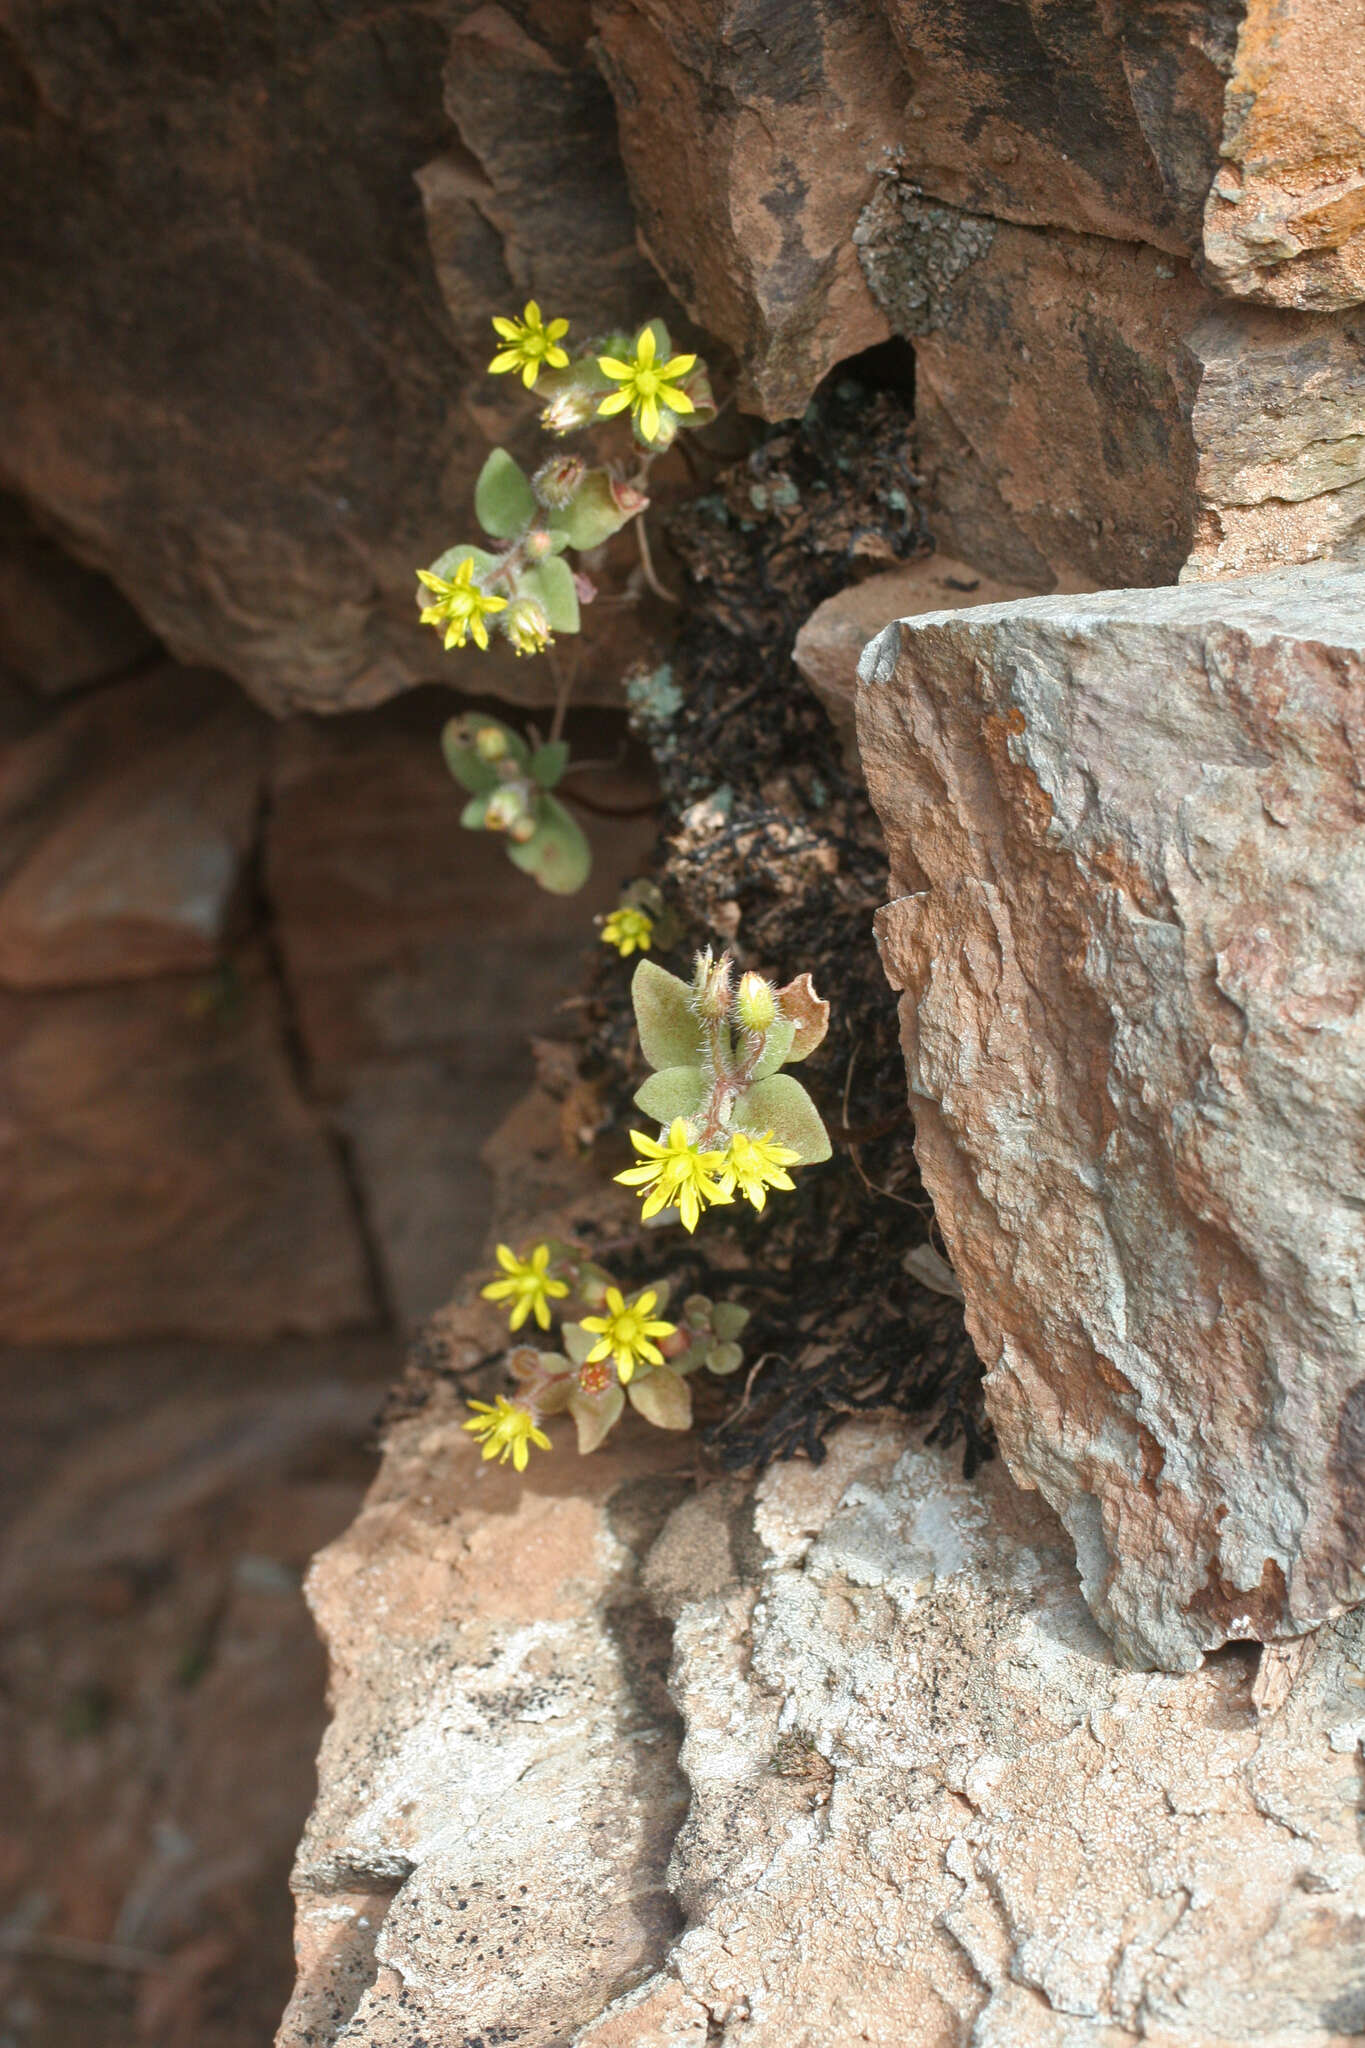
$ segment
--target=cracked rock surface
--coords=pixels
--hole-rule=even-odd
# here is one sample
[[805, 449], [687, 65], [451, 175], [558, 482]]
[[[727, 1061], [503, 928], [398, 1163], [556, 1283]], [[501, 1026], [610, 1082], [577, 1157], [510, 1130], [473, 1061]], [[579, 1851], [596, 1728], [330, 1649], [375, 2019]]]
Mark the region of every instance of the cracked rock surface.
[[[475, 1464], [446, 1413], [400, 1425], [366, 1513], [316, 1567], [312, 1593], [331, 1643], [337, 1716], [321, 1757], [321, 1799], [298, 1863], [301, 1982], [281, 2042], [534, 2043], [541, 2048], [841, 2048], [855, 2040], [897, 2048], [1118, 2048], [1137, 2040], [1187, 2048], [1340, 2048], [1365, 2018], [1365, 1864], [1358, 1824], [1364, 1679], [1360, 1618], [1328, 1626], [1305, 1651], [1235, 1649], [1190, 1675], [1124, 1671], [1085, 1608], [1064, 1529], [996, 1463], [970, 1482], [904, 1425], [874, 1418], [845, 1425], [820, 1469], [798, 1463], [696, 1492], [640, 1433], [608, 1457], [545, 1457], [523, 1483]], [[672, 1691], [683, 1740], [648, 1672], [667, 1631], [673, 1618]]]
[[1129, 1661], [1186, 1669], [1226, 1639], [1295, 1636], [1361, 1596], [1360, 1542], [1365, 1064], [1365, 806], [1365, 572], [1321, 565], [1229, 582], [992, 606], [893, 625], [865, 653], [857, 709], [864, 772], [888, 836], [894, 899], [878, 919], [883, 956], [900, 1001], [918, 1157], [961, 1283], [1003, 1453], [1018, 1478], [1041, 1489], [1069, 1527], [1092, 1609]]

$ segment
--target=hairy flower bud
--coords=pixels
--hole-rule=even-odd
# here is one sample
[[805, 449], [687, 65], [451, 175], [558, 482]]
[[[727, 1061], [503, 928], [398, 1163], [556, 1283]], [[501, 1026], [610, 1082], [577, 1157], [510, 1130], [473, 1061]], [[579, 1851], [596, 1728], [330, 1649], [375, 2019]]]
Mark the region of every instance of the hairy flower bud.
[[522, 595], [515, 598], [498, 622], [518, 656], [540, 654], [551, 644], [553, 639], [547, 615], [541, 603], [533, 597]]
[[571, 385], [555, 395], [542, 410], [539, 422], [545, 431], [560, 436], [579, 431], [588, 425], [595, 412], [596, 402], [593, 396], [579, 386]]
[[496, 831], [506, 830], [517, 836], [517, 829], [527, 814], [527, 803], [522, 789], [515, 785], [504, 785], [489, 796], [484, 815], [485, 829]]
[[552, 509], [562, 509], [570, 503], [583, 481], [587, 466], [576, 454], [553, 458], [536, 471], [532, 479], [532, 488], [539, 502]]
[[524, 538], [522, 546], [527, 559], [532, 562], [539, 562], [549, 555], [554, 545], [552, 537], [544, 528], [533, 528]]
[[732, 963], [730, 954], [724, 952], [716, 962], [709, 948], [696, 957], [693, 985], [693, 1007], [699, 1016], [714, 1020], [726, 1019], [730, 1011], [732, 990]]
[[474, 735], [473, 744], [476, 752], [483, 761], [490, 764], [500, 761], [508, 752], [508, 744], [506, 736], [500, 727], [489, 725], [479, 728]]
[[738, 1024], [746, 1030], [756, 1033], [766, 1032], [776, 1020], [778, 1014], [774, 991], [768, 982], [755, 972], [749, 971], [741, 977], [735, 1001], [735, 1017]]

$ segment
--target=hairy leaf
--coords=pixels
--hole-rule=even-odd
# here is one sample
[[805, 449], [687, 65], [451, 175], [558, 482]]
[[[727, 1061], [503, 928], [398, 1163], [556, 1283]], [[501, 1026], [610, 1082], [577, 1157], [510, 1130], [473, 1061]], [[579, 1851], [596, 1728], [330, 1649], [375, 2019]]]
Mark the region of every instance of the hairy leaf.
[[543, 789], [550, 789], [560, 781], [568, 763], [570, 751], [568, 741], [558, 740], [544, 743], [531, 755], [529, 766], [531, 776]]
[[754, 1079], [760, 1080], [778, 1071], [790, 1056], [796, 1027], [792, 1020], [780, 1017], [768, 1030], [763, 1052], [755, 1068]]
[[541, 604], [553, 632], [576, 633], [581, 629], [579, 603], [572, 570], [562, 558], [552, 556], [521, 573], [517, 580], [518, 590], [537, 599]]
[[706, 1092], [706, 1079], [698, 1067], [672, 1067], [652, 1074], [635, 1094], [634, 1102], [646, 1115], [665, 1125], [670, 1124], [676, 1117], [690, 1118], [699, 1111]]
[[691, 1392], [685, 1380], [667, 1367], [653, 1368], [648, 1374], [631, 1378], [627, 1391], [631, 1403], [649, 1422], [662, 1429], [683, 1430], [690, 1426], [692, 1419]]
[[796, 1151], [801, 1164], [818, 1163], [831, 1157], [831, 1144], [817, 1110], [806, 1090], [790, 1075], [778, 1074], [756, 1083], [742, 1095], [735, 1108], [733, 1122], [760, 1137], [770, 1130], [777, 1142]]
[[638, 1032], [645, 1059], [656, 1071], [679, 1066], [699, 1066], [702, 1058], [703, 1040], [702, 1026], [690, 1007], [689, 985], [648, 959], [639, 961], [630, 985]]
[[509, 839], [506, 850], [513, 863], [531, 875], [546, 892], [565, 895], [574, 893], [585, 884], [591, 869], [591, 848], [580, 827], [560, 802], [553, 795], [543, 794], [536, 801], [537, 830], [531, 839], [521, 844]]
[[598, 1339], [594, 1333], [588, 1331], [579, 1323], [567, 1323], [562, 1326], [561, 1339], [568, 1357], [575, 1366], [580, 1366], [586, 1362], [589, 1354], [596, 1346]]
[[583, 552], [597, 547], [621, 529], [644, 506], [638, 504], [623, 510], [612, 490], [610, 478], [605, 470], [595, 469], [587, 472], [569, 504], [550, 513], [548, 524], [551, 532], [562, 537], [566, 545]]
[[716, 1304], [712, 1312], [712, 1328], [716, 1338], [728, 1341], [737, 1337], [750, 1320], [751, 1310], [736, 1303], [725, 1302]]
[[600, 1446], [623, 1412], [625, 1399], [622, 1389], [614, 1384], [607, 1387], [600, 1396], [591, 1396], [578, 1389], [570, 1397], [567, 1405], [576, 1425], [579, 1454], [587, 1455]]
[[535, 515], [536, 504], [527, 475], [503, 447], [495, 447], [490, 453], [481, 471], [475, 487], [475, 511], [481, 527], [494, 538], [507, 539], [522, 532]]
[[708, 1352], [706, 1362], [708, 1369], [716, 1376], [726, 1376], [736, 1371], [743, 1364], [744, 1356], [741, 1346], [731, 1341], [714, 1344]]
[[[460, 823], [466, 830], [481, 830], [485, 828], [487, 812], [488, 795], [484, 793], [472, 796], [462, 810]], [[481, 761], [477, 763], [480, 767], [484, 765]]]
[[[472, 559], [476, 570], [481, 572], [495, 567], [498, 560], [497, 556], [471, 544], [461, 543], [443, 552], [429, 567], [431, 573], [445, 580], [451, 579], [459, 565], [467, 558]], [[433, 593], [428, 592], [424, 586], [419, 586], [419, 601], [425, 607], [433, 601]]]

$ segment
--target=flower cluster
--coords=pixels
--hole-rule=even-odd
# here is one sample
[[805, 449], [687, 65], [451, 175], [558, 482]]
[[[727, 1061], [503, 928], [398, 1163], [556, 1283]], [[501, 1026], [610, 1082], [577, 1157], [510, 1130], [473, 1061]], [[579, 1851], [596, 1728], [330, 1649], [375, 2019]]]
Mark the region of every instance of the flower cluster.
[[719, 1378], [739, 1369], [744, 1355], [738, 1340], [750, 1316], [747, 1308], [697, 1295], [687, 1297], [678, 1323], [667, 1317], [670, 1289], [666, 1280], [629, 1294], [579, 1246], [550, 1239], [519, 1252], [504, 1244], [497, 1248], [498, 1275], [481, 1289], [482, 1296], [507, 1310], [509, 1330], [514, 1334], [533, 1316], [540, 1330], [549, 1330], [552, 1312], [560, 1316], [559, 1351], [514, 1348], [507, 1361], [517, 1389], [514, 1398], [499, 1393], [493, 1402], [470, 1401], [471, 1417], [463, 1426], [481, 1441], [484, 1459], [511, 1459], [518, 1472], [526, 1468], [531, 1446], [548, 1450], [551, 1441], [541, 1425], [548, 1417], [567, 1412], [575, 1423], [580, 1453], [599, 1447], [629, 1405], [655, 1426], [684, 1430], [692, 1420], [690, 1377], [703, 1368]]
[[736, 989], [728, 953], [715, 960], [709, 952], [697, 956], [691, 986], [646, 960], [635, 969], [632, 992], [641, 1046], [654, 1072], [635, 1096], [637, 1106], [661, 1122], [658, 1138], [637, 1129], [630, 1134], [638, 1159], [616, 1179], [640, 1193], [644, 1222], [672, 1209], [690, 1234], [707, 1208], [732, 1204], [737, 1193], [757, 1211], [764, 1210], [770, 1190], [793, 1191], [789, 1168], [829, 1157], [829, 1140], [814, 1105], [800, 1084], [778, 1069], [807, 1057], [824, 1038], [829, 1012], [804, 975], [780, 991], [752, 971], [742, 976]]

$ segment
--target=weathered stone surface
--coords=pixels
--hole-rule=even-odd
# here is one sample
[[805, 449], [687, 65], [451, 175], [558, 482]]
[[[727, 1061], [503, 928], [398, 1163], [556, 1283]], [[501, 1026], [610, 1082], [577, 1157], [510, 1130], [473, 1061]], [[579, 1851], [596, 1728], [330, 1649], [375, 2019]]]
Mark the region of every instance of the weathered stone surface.
[[855, 231], [864, 268], [895, 330], [915, 340], [917, 429], [940, 545], [1033, 589], [1159, 584], [1189, 573], [1206, 575], [1349, 551], [1365, 527], [1360, 477], [1365, 431], [1365, 334], [1357, 314], [1317, 317], [1219, 305], [1185, 265], [1145, 246], [997, 222], [925, 199], [899, 177], [882, 178]]
[[1203, 239], [1208, 270], [1223, 291], [1286, 306], [1318, 310], [1347, 307], [1365, 299], [1365, 11], [1358, 0], [1247, 0], [1226, 98], [1221, 169], [1208, 196]]
[[[664, 1687], [669, 1637], [638, 1586], [638, 1558], [684, 1485], [676, 1476], [689, 1447], [639, 1424], [587, 1461], [563, 1437], [522, 1476], [481, 1462], [452, 1391], [391, 1433], [382, 1473], [357, 1524], [314, 1563], [308, 1592], [332, 1658], [335, 1715], [319, 1761], [320, 1797], [295, 1864], [301, 1985], [279, 2031], [281, 2048], [339, 2041], [368, 2044], [491, 2039], [528, 2048], [557, 2048], [616, 1995], [659, 1965], [679, 1922], [663, 1873], [684, 1803], [673, 1712]], [[476, 1360], [490, 1331], [456, 1351]]]
[[363, 1250], [337, 1153], [294, 1084], [273, 989], [257, 961], [246, 955], [221, 977], [0, 997], [0, 1326], [8, 1342], [62, 1343], [187, 1334], [243, 1340], [291, 1332], [322, 1332], [372, 1320], [375, 1313]]
[[55, 695], [93, 683], [152, 655], [157, 643], [120, 592], [104, 576], [81, 565], [34, 525], [21, 502], [0, 490], [0, 673], [13, 676], [44, 695]]
[[[642, 280], [605, 98], [586, 49], [586, 11], [546, 0], [510, 12], [464, 0], [449, 10], [342, 0], [282, 17], [218, 1], [193, 16], [161, 10], [116, 36], [83, 0], [59, 8], [8, 0], [0, 68], [0, 172], [11, 197], [0, 233], [0, 429], [5, 478], [83, 558], [104, 567], [178, 657], [228, 670], [275, 711], [371, 704], [426, 678], [532, 701], [550, 690], [545, 664], [518, 662], [502, 642], [482, 662], [448, 655], [417, 621], [413, 572], [466, 530], [487, 438], [528, 413], [508, 388], [488, 390], [489, 315], [578, 274], [573, 311], [601, 326], [631, 311]], [[542, 125], [572, 115], [579, 125], [561, 141], [577, 169], [567, 183]], [[456, 221], [447, 206], [452, 166], [475, 196]], [[453, 134], [441, 97], [446, 64], [468, 142]], [[588, 664], [583, 694], [610, 694], [617, 677]], [[422, 170], [441, 282], [438, 286], [416, 181]]]
[[796, 637], [792, 658], [798, 671], [820, 700], [843, 739], [850, 766], [857, 762], [854, 702], [858, 662], [868, 641], [891, 621], [926, 612], [1005, 602], [1036, 593], [993, 579], [970, 564], [939, 553], [868, 578], [845, 589], [818, 606]]
[[1365, 705], [1365, 571], [1323, 566], [1213, 586], [1042, 600], [892, 626], [866, 653], [858, 709], [863, 765], [887, 832], [896, 898], [879, 919], [885, 962], [898, 988], [921, 1166], [958, 1273], [1005, 1457], [1058, 1508], [1076, 1544], [1086, 1596], [1125, 1657], [1184, 1669], [1226, 1639], [1292, 1636], [1361, 1597], [1359, 1389], [1365, 1383], [1362, 1116], [1365, 1112], [1365, 839], [1361, 800]]
[[[1342, 2042], [1363, 2011], [1360, 1925], [1365, 1869], [1356, 1823], [1363, 1645], [1358, 1617], [1326, 1632], [1276, 1717], [1258, 1720], [1250, 1694], [1254, 1652], [1179, 1679], [1120, 1671], [1083, 1607], [1063, 1531], [1037, 1499], [1018, 1494], [998, 1464], [964, 1484], [949, 1457], [914, 1446], [902, 1424], [848, 1424], [823, 1468], [779, 1467], [760, 1482], [752, 1518], [758, 1556], [684, 1609], [676, 1625], [672, 1685], [687, 1729], [682, 1754], [693, 1800], [669, 1873], [690, 1924], [643, 2009], [673, 1980], [707, 2013], [720, 2048], [828, 2048], [857, 2039], [888, 2048], [1119, 2048], [1138, 2039], [1190, 2048]], [[590, 2027], [577, 2048], [603, 2048], [619, 2036]]]
[[68, 987], [206, 969], [219, 957], [254, 836], [264, 786], [266, 721], [221, 677], [165, 665], [149, 677], [101, 691], [0, 754], [0, 981], [17, 989]]

